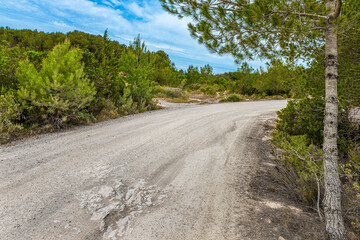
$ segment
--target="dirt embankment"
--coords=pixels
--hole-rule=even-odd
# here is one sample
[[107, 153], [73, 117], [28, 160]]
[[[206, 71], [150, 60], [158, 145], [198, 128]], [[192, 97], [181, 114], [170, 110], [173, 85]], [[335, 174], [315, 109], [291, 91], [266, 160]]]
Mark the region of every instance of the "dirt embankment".
[[257, 221], [257, 227], [252, 229], [257, 239], [263, 239], [296, 240], [325, 239], [324, 227], [315, 211], [307, 208], [302, 205], [288, 193], [284, 188], [277, 180], [279, 176], [276, 167], [276, 162], [272, 153], [271, 134], [271, 128], [275, 125], [274, 118], [263, 121], [259, 124], [259, 128], [249, 140], [250, 144], [254, 146], [257, 157], [259, 159], [258, 168], [255, 175], [252, 180], [250, 186], [253, 203], [259, 209], [250, 217], [253, 222]]

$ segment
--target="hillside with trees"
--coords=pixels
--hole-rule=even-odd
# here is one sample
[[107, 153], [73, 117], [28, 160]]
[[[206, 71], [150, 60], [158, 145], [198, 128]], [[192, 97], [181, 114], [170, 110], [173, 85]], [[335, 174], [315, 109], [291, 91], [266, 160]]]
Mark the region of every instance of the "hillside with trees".
[[189, 101], [189, 95], [200, 96], [208, 98], [217, 98], [222, 101], [240, 101], [245, 99], [280, 98], [298, 95], [294, 90], [298, 83], [297, 73], [304, 71], [304, 67], [293, 67], [280, 61], [272, 61], [266, 69], [253, 70], [246, 62], [235, 72], [214, 74], [211, 65], [200, 67], [189, 66], [186, 71], [177, 68], [164, 51], [151, 52], [138, 35], [130, 45], [124, 45], [110, 39], [106, 30], [103, 36], [76, 31], [67, 33], [47, 33], [30, 30], [18, 30], [1, 27], [0, 32], [0, 86], [1, 100], [0, 111], [1, 139], [3, 143], [29, 135], [56, 130], [83, 123], [99, 121], [158, 108], [155, 97], [163, 97], [171, 101]]

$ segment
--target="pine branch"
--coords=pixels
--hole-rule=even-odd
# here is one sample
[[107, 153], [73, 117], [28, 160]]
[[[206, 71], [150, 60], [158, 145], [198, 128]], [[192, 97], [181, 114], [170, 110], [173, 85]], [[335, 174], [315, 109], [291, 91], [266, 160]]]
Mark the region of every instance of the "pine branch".
[[[319, 18], [328, 19], [328, 17], [326, 16], [314, 14], [303, 13], [293, 12], [278, 11], [274, 11], [271, 13], [275, 13], [285, 15], [295, 15], [301, 17], [311, 17], [315, 19], [321, 19]], [[338, 0], [340, 1], [342, 0]]]
[[333, 20], [337, 18], [340, 14], [342, 5], [342, 0], [337, 0], [337, 5], [335, 11], [328, 16], [328, 20]]
[[316, 30], [324, 30], [327, 28], [323, 27], [315, 27], [310, 29], [311, 31]]
[[[226, 10], [225, 8], [221, 10], [232, 12], [240, 12], [240, 11], [235, 9], [231, 9], [227, 8]], [[218, 8], [216, 7], [209, 7], [209, 10], [218, 10]]]
[[220, 0], [220, 1], [216, 3], [214, 3], [210, 4], [215, 6], [219, 5], [223, 5], [226, 4], [242, 8], [245, 6], [231, 1], [225, 0]]

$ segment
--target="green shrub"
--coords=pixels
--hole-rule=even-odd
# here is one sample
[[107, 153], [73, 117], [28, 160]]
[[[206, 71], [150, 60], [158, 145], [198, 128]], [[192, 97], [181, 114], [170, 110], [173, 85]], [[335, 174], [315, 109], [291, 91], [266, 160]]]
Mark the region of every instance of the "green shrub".
[[226, 98], [220, 100], [220, 102], [237, 102], [241, 101], [245, 99], [243, 96], [236, 94], [232, 94], [230, 95]]
[[310, 143], [306, 135], [290, 136], [285, 133], [277, 131], [273, 131], [273, 144], [281, 149], [280, 153], [276, 156], [279, 163], [278, 168], [280, 172], [279, 180], [291, 194], [291, 191], [298, 199], [306, 205], [316, 206], [318, 198], [318, 191], [322, 192], [322, 188], [317, 188], [322, 185], [322, 151], [316, 146]]
[[324, 101], [319, 98], [308, 98], [300, 100], [290, 100], [285, 108], [278, 112], [278, 119], [276, 129], [290, 135], [307, 135], [308, 139], [313, 143], [318, 146], [322, 146], [323, 136], [323, 129], [324, 107]]
[[133, 100], [130, 88], [126, 88], [125, 87], [123, 96], [120, 99], [120, 103], [121, 103], [118, 111], [121, 115], [125, 115], [138, 112], [137, 111], [137, 103], [133, 101]]
[[[273, 142], [280, 150], [277, 155], [278, 164], [277, 168], [279, 173], [278, 179], [289, 193], [291, 193], [299, 200], [306, 205], [314, 208], [317, 204], [321, 205], [323, 194], [323, 182], [322, 178], [323, 174], [321, 150], [322, 140], [322, 125], [324, 103], [321, 98], [305, 99], [298, 101], [289, 101], [287, 107], [282, 110], [278, 113], [278, 118], [276, 129], [273, 133]], [[344, 210], [344, 217], [349, 231], [355, 234], [360, 232], [360, 161], [359, 128], [349, 121], [348, 112], [346, 105], [340, 103], [339, 110], [339, 115], [338, 140], [340, 177], [342, 181], [342, 206]]]
[[101, 110], [97, 116], [97, 120], [99, 121], [116, 118], [119, 115], [117, 109], [115, 105], [111, 100], [107, 99], [103, 102], [101, 109]]
[[229, 100], [227, 101], [233, 102], [237, 102], [243, 99], [238, 95], [236, 94], [231, 94], [227, 99]]
[[14, 95], [10, 92], [8, 92], [8, 93], [4, 95], [0, 95], [0, 143], [4, 143], [8, 141], [22, 130], [22, 126], [16, 123], [19, 119], [21, 113], [19, 103], [15, 100]]
[[187, 89], [192, 90], [199, 90], [200, 89], [202, 85], [198, 83], [195, 83], [187, 85]]
[[343, 185], [344, 190], [343, 199], [343, 207], [346, 214], [346, 218], [351, 224], [353, 232], [358, 233], [357, 237], [360, 237], [360, 144], [349, 151], [349, 161], [345, 164], [340, 164], [340, 169], [343, 174], [346, 180]]
[[173, 98], [178, 98], [182, 97], [182, 95], [180, 91], [165, 90], [165, 93], [166, 97]]
[[17, 89], [17, 84], [18, 84], [16, 76], [16, 69], [18, 66], [19, 61], [23, 58], [22, 50], [18, 47], [9, 48], [9, 44], [5, 41], [1, 41], [0, 44], [0, 94], [7, 92], [10, 89]]
[[200, 91], [203, 92], [204, 94], [211, 95], [215, 95], [217, 91], [218, 92], [219, 91], [218, 86], [214, 86], [206, 85], [202, 87], [201, 86]]
[[39, 71], [27, 60], [20, 62], [17, 72], [20, 87], [17, 93], [17, 95], [22, 107], [26, 123], [30, 124], [49, 125], [56, 128], [60, 128], [66, 123], [83, 118], [86, 114], [83, 112], [93, 99], [96, 91], [85, 75], [83, 69], [83, 64], [81, 63], [82, 55], [80, 49], [71, 49], [69, 40], [64, 43], [56, 46], [42, 62], [41, 68]]
[[173, 88], [157, 86], [155, 89], [156, 94], [158, 97], [171, 98], [184, 98], [183, 93], [180, 88]]
[[[154, 59], [151, 58], [151, 53], [147, 49], [144, 42], [141, 41], [140, 37], [139, 35], [129, 47], [128, 51], [125, 52], [120, 59], [121, 71], [125, 74], [122, 79], [125, 83], [125, 88], [123, 94], [120, 98], [120, 102], [124, 103], [124, 96], [129, 102], [131, 97], [131, 101], [134, 103], [130, 109], [136, 105], [137, 112], [141, 112], [149, 108], [152, 103], [152, 99], [154, 95], [154, 89], [152, 86], [150, 79], [154, 69]], [[120, 108], [128, 109], [128, 105]]]

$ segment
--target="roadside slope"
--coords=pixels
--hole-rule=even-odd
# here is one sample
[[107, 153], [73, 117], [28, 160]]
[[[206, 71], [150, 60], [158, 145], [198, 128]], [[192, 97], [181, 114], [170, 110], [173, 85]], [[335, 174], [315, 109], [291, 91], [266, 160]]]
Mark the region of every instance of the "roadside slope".
[[252, 102], [194, 106], [173, 110], [164, 110], [131, 116], [61, 133], [50, 134], [9, 146], [0, 146], [0, 234], [3, 239], [100, 239], [104, 236], [109, 239], [246, 239], [247, 231], [242, 223], [251, 209], [248, 205], [248, 188], [251, 177], [256, 171], [257, 161], [248, 150], [247, 139], [252, 130], [257, 127], [257, 120], [265, 114], [273, 112], [285, 106], [286, 101], [261, 101]]

